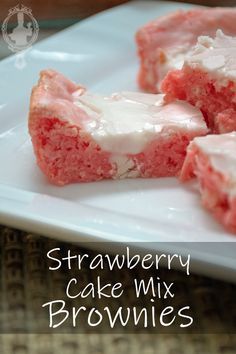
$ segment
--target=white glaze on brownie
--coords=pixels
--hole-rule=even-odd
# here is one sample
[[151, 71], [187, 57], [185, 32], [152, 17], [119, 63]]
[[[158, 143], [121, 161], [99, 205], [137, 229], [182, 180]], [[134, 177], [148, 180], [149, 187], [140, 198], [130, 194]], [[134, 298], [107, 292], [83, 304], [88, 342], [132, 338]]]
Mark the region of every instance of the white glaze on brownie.
[[174, 132], [194, 132], [198, 131], [204, 134], [206, 130], [206, 126], [201, 113], [198, 109], [183, 101], [177, 101], [168, 104], [164, 104], [163, 95], [159, 95], [130, 92], [123, 92], [107, 96], [103, 96], [86, 93], [81, 96], [74, 94], [74, 103], [80, 108], [87, 113], [88, 118], [84, 123], [84, 129], [89, 132], [102, 149], [110, 152], [114, 154], [137, 154], [143, 151], [147, 145], [159, 134], [169, 137]]
[[186, 58], [185, 62], [185, 66], [189, 66], [195, 69], [199, 69], [208, 72], [212, 75], [216, 77], [221, 79], [221, 85], [227, 85], [228, 79], [236, 80], [236, 37], [227, 36], [220, 30], [218, 30], [214, 39], [207, 36], [201, 36], [198, 38], [198, 42], [191, 55]]
[[229, 190], [227, 191], [235, 195], [236, 193], [236, 131], [231, 133], [218, 135], [210, 135], [203, 137], [199, 137], [195, 138], [193, 144], [208, 157], [211, 165], [217, 172], [219, 172], [227, 178]]

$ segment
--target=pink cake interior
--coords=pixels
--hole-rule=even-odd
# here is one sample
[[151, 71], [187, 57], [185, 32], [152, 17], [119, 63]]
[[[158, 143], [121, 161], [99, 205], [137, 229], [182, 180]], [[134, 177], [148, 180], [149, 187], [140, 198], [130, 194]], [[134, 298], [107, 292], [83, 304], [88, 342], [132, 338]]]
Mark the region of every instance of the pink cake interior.
[[215, 217], [221, 223], [232, 233], [236, 233], [236, 196], [234, 197], [230, 196], [226, 191], [229, 182], [226, 177], [212, 167], [207, 156], [205, 156], [195, 145], [188, 153], [181, 172], [180, 179], [184, 181], [188, 180], [194, 176], [197, 176], [199, 182], [202, 201], [203, 204]]
[[82, 181], [87, 182], [111, 177], [112, 166], [109, 162], [109, 153], [102, 151], [98, 145], [76, 125], [71, 125], [56, 118], [51, 118], [41, 117], [33, 128], [37, 133], [32, 138], [36, 156], [39, 165], [52, 182], [61, 185], [69, 183]]
[[54, 71], [43, 71], [38, 85], [32, 91], [29, 124], [29, 129], [31, 136], [38, 165], [48, 177], [52, 183], [59, 185], [63, 185], [68, 183], [82, 181], [92, 181], [110, 177], [112, 173], [112, 167], [109, 161], [109, 153], [102, 151], [98, 145], [92, 140], [90, 135], [86, 134], [81, 128], [81, 122], [86, 118], [86, 114], [72, 103], [72, 93], [81, 88]]
[[[102, 150], [91, 138], [91, 136], [87, 134], [76, 125], [71, 125], [56, 118], [48, 118], [43, 116], [39, 118], [31, 128], [34, 150], [37, 157], [37, 162], [39, 166], [52, 182], [58, 185], [62, 185], [74, 182], [84, 182], [95, 181], [115, 177], [116, 169], [109, 161], [110, 153]], [[186, 149], [190, 141], [193, 137], [186, 135], [173, 134], [171, 137], [152, 142], [147, 147], [143, 152], [135, 155], [126, 155], [133, 160], [139, 171], [140, 177], [164, 177], [177, 175], [181, 168], [186, 154]]]
[[132, 157], [139, 168], [141, 173], [141, 177], [169, 177], [178, 175], [179, 172], [183, 164], [186, 154], [186, 150], [189, 143], [194, 137], [189, 134], [185, 134], [173, 133], [168, 137], [164, 137], [150, 143], [142, 153], [132, 156]]
[[[84, 128], [84, 123], [88, 118], [87, 113], [73, 103], [73, 92], [80, 90], [82, 95], [85, 90], [84, 88], [76, 85], [62, 75], [52, 70], [47, 70], [42, 72], [38, 85], [33, 88], [31, 99], [29, 121], [29, 129], [38, 165], [53, 184], [62, 185], [74, 182], [87, 182], [110, 178], [123, 178], [117, 175], [118, 167], [115, 163], [111, 162], [111, 153], [108, 151], [104, 151], [92, 137]], [[127, 159], [132, 160], [132, 170], [136, 172], [127, 177], [150, 177], [173, 176], [178, 174], [182, 166], [186, 153], [186, 149], [190, 141], [197, 135], [205, 135], [207, 131], [202, 125], [202, 128], [193, 130], [189, 129], [171, 129], [161, 136], [158, 134], [156, 139], [147, 144], [145, 148], [141, 153], [125, 155]]]
[[216, 79], [211, 78], [208, 73], [198, 70], [193, 70], [185, 67], [181, 70], [175, 70], [168, 73], [162, 84], [162, 89], [165, 94], [166, 92], [166, 100], [167, 102], [177, 98], [178, 99], [185, 100], [201, 109], [209, 128], [215, 133], [227, 133], [236, 130], [236, 87], [234, 82], [230, 81], [226, 87], [220, 87]]

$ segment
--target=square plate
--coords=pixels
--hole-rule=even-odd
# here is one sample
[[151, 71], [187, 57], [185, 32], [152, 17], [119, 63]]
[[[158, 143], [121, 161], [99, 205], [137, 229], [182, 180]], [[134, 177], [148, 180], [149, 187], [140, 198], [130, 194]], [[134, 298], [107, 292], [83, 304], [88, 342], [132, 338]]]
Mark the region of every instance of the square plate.
[[[236, 253], [232, 246], [236, 239], [225, 231], [200, 205], [200, 200], [194, 184], [182, 185], [174, 178], [143, 180], [102, 181], [98, 183], [80, 184], [58, 187], [50, 185], [36, 166], [31, 144], [27, 129], [27, 115], [31, 89], [37, 80], [40, 69], [52, 67], [75, 81], [80, 82], [94, 92], [105, 93], [122, 90], [138, 90], [136, 79], [138, 64], [134, 39], [134, 34], [139, 27], [154, 18], [180, 8], [188, 9], [194, 5], [156, 1], [133, 1], [89, 18], [35, 45], [26, 52], [22, 63], [26, 65], [21, 69], [17, 69], [16, 64], [17, 56], [12, 56], [0, 62], [1, 91], [0, 108], [0, 223], [41, 233], [68, 241], [109, 241], [121, 243], [144, 242], [147, 249], [149, 241], [156, 252], [162, 247], [160, 242], [168, 242], [171, 250], [171, 242], [191, 242], [184, 246], [189, 253], [194, 252], [194, 270], [225, 278], [236, 279]], [[196, 247], [198, 241], [206, 241], [220, 243], [218, 249], [203, 243]]]

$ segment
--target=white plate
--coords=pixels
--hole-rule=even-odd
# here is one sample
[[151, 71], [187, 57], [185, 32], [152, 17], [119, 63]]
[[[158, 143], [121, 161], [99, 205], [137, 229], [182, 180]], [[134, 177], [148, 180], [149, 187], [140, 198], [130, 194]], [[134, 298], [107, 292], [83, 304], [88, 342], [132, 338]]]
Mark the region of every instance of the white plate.
[[[37, 44], [26, 53], [26, 65], [21, 71], [15, 67], [15, 55], [0, 62], [1, 93], [0, 102], [0, 223], [41, 233], [68, 241], [98, 241], [103, 240], [120, 242], [145, 242], [148, 249], [148, 242], [157, 242], [151, 246], [156, 250], [165, 247], [159, 242], [189, 242], [194, 242], [179, 248], [183, 251], [185, 247], [195, 257], [194, 269], [211, 275], [228, 278], [236, 278], [235, 250], [231, 247], [236, 238], [226, 233], [200, 206], [199, 196], [194, 190], [193, 186], [183, 186], [175, 179], [105, 181], [97, 183], [71, 185], [61, 188], [50, 185], [36, 166], [27, 129], [27, 115], [30, 92], [33, 84], [37, 81], [39, 70], [50, 67], [60, 71], [72, 79], [81, 82], [93, 91], [105, 93], [121, 90], [137, 90], [136, 79], [138, 64], [134, 39], [134, 35], [137, 29], [149, 20], [179, 8], [189, 8], [193, 5], [156, 1], [140, 1], [129, 3], [94, 16], [71, 27]], [[206, 244], [193, 244], [198, 241], [220, 242], [220, 249], [216, 250]], [[166, 249], [171, 251], [171, 243]]]

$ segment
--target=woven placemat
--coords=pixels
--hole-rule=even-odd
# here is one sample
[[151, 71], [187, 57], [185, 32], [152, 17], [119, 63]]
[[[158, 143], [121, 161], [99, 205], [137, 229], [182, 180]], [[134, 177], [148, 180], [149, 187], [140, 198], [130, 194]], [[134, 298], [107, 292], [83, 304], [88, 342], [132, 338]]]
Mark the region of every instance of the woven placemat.
[[[86, 353], [92, 354], [99, 353], [130, 353], [152, 354], [156, 353], [171, 354], [219, 354], [231, 354], [236, 353], [236, 339], [234, 333], [203, 334], [161, 334], [155, 335], [148, 333], [112, 333], [106, 334], [86, 333], [73, 334], [69, 333], [57, 334], [33, 334], [3, 333], [5, 326], [16, 322], [18, 316], [25, 316], [26, 321], [30, 321], [29, 299], [33, 299], [34, 303], [43, 303], [45, 294], [54, 296], [61, 292], [66, 280], [73, 276], [73, 270], [66, 272], [62, 269], [56, 272], [46, 272], [46, 266], [44, 262], [46, 249], [68, 247], [68, 244], [2, 226], [0, 230], [0, 245], [1, 273], [0, 296], [1, 311], [0, 315], [2, 332], [0, 336], [0, 354], [7, 354], [15, 353], [20, 354], [32, 353], [48, 354], [61, 353], [65, 354]], [[200, 276], [194, 275], [191, 278], [191, 293], [186, 291], [185, 296], [186, 302], [195, 303], [193, 309], [200, 322], [206, 323], [210, 329], [218, 317], [224, 325], [236, 318], [236, 308], [235, 304], [236, 286], [232, 284], [219, 281]], [[184, 274], [176, 271], [175, 277], [183, 287], [186, 278]], [[88, 282], [92, 276], [91, 271], [84, 270], [84, 280]], [[128, 271], [124, 278], [127, 287], [132, 280], [131, 275]], [[126, 297], [127, 306], [132, 305], [133, 298]], [[163, 275], [169, 276], [167, 270], [162, 269]], [[73, 249], [77, 249], [81, 252], [79, 246], [73, 245]], [[37, 319], [32, 318], [32, 327]], [[218, 298], [216, 294], [221, 294]]]

